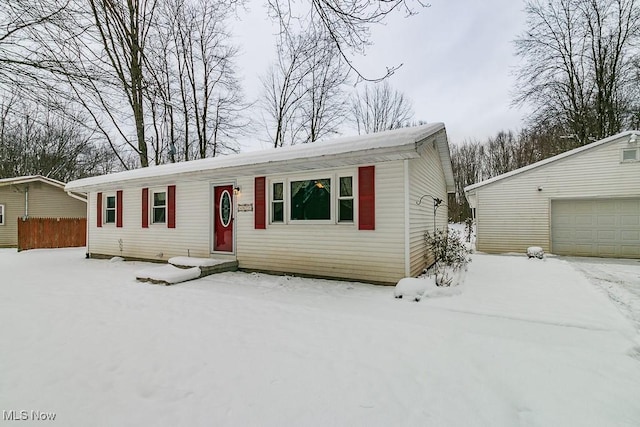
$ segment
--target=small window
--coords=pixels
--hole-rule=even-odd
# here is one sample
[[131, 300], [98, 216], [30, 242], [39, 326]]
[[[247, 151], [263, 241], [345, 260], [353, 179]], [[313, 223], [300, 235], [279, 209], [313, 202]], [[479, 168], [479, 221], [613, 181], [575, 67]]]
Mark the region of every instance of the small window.
[[623, 149], [622, 152], [622, 161], [625, 162], [631, 162], [638, 161], [638, 149], [634, 148], [632, 149]]
[[318, 179], [299, 181], [291, 181], [290, 186], [291, 220], [331, 220], [331, 181], [328, 177], [322, 179]]
[[107, 224], [116, 222], [116, 195], [106, 196], [105, 213], [105, 223]]
[[5, 208], [3, 204], [0, 204], [0, 225], [5, 225]]
[[167, 205], [166, 200], [166, 192], [162, 191], [163, 192], [154, 192], [153, 195], [152, 218], [152, 223], [166, 223], [166, 209]]
[[273, 223], [280, 222], [284, 222], [284, 185], [282, 182], [272, 183], [272, 192], [271, 215], [271, 220]]
[[340, 177], [339, 180], [338, 209], [338, 222], [353, 222], [354, 218], [353, 182], [353, 177], [349, 176], [347, 177]]

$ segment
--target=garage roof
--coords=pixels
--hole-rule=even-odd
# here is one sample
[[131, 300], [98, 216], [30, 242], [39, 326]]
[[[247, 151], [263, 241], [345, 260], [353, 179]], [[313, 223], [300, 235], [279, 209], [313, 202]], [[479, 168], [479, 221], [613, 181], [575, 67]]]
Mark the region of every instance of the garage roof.
[[511, 177], [549, 164], [586, 151], [617, 140], [634, 135], [640, 140], [640, 131], [626, 131], [609, 137], [560, 154], [537, 162], [526, 166], [491, 178], [468, 186], [464, 188], [464, 192], [470, 192], [479, 188]]

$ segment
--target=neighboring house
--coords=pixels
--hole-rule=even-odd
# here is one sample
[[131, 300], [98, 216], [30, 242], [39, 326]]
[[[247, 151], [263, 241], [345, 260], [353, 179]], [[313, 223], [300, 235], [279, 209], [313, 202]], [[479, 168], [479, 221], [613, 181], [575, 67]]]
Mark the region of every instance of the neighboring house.
[[17, 222], [19, 218], [39, 217], [46, 218], [85, 218], [87, 209], [86, 200], [80, 195], [66, 193], [64, 189], [65, 183], [42, 176], [37, 175], [4, 179], [0, 179], [0, 247], [16, 247], [18, 243]]
[[[432, 205], [415, 203], [425, 194], [445, 200], [454, 187], [448, 142], [443, 123], [422, 126], [329, 141], [144, 168], [70, 182], [65, 189], [88, 193], [88, 255], [95, 257], [120, 255], [131, 258], [162, 260], [175, 256], [211, 257], [237, 260], [241, 269], [349, 279], [390, 284], [406, 276], [419, 274], [427, 263], [424, 233], [434, 227]], [[447, 210], [441, 208], [437, 213], [438, 228], [447, 227]]]
[[540, 246], [546, 251], [562, 255], [640, 258], [640, 132], [628, 131], [584, 146], [465, 188], [466, 196], [475, 213], [477, 232], [476, 248], [480, 251], [492, 253], [515, 252], [524, 253], [529, 246]]

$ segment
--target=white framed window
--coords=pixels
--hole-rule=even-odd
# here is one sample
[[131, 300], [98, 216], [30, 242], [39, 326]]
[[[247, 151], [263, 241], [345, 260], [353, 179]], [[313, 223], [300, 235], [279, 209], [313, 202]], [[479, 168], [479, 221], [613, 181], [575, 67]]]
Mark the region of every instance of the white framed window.
[[105, 195], [104, 221], [105, 224], [116, 224], [116, 195], [114, 194], [112, 195]]
[[5, 206], [4, 204], [0, 204], [0, 226], [5, 225], [5, 215], [6, 217], [5, 210]]
[[284, 213], [284, 182], [271, 182], [271, 212], [270, 216], [271, 220], [271, 223], [283, 223], [285, 214]]
[[354, 181], [353, 176], [340, 176], [338, 179], [338, 207], [337, 218], [339, 223], [354, 223], [354, 191], [353, 187]]
[[622, 148], [621, 161], [624, 162], [637, 162], [639, 159], [638, 148], [624, 148], [623, 150]]
[[167, 213], [167, 191], [152, 191], [152, 201], [151, 218], [153, 224], [162, 224], [166, 223]]
[[318, 178], [299, 180], [290, 180], [288, 188], [289, 192], [288, 198], [289, 204], [289, 218], [292, 222], [297, 221], [315, 221], [330, 222], [332, 219], [332, 181], [331, 177], [318, 177]]

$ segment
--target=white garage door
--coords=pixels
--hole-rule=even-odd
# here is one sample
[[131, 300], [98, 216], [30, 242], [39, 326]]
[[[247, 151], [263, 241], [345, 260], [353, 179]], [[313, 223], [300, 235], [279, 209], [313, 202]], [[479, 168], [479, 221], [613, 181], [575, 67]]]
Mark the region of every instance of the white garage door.
[[554, 200], [551, 205], [552, 227], [552, 253], [566, 255], [630, 258], [640, 258], [640, 199], [595, 199], [591, 200]]

